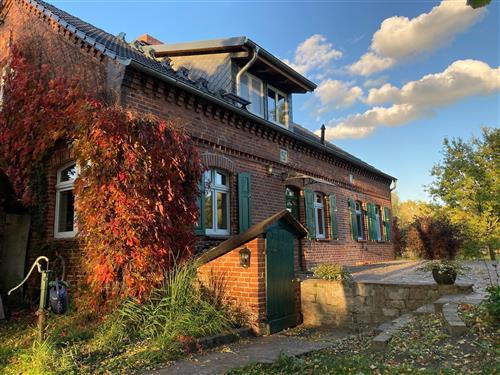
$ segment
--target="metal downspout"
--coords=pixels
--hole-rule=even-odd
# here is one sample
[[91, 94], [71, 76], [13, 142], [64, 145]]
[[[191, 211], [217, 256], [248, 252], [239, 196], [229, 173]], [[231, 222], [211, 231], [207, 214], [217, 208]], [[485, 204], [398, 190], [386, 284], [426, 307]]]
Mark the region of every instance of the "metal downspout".
[[236, 78], [236, 91], [238, 96], [240, 96], [240, 84], [241, 76], [254, 64], [257, 59], [260, 48], [259, 46], [255, 46], [253, 50], [253, 55], [252, 57], [244, 67], [237, 73]]

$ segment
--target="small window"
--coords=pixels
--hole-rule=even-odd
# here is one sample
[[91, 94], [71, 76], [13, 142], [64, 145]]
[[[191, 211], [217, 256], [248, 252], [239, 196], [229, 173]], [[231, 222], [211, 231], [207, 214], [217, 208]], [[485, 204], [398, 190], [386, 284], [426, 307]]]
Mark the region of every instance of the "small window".
[[284, 163], [288, 162], [288, 153], [286, 149], [280, 149], [280, 161]]
[[362, 206], [361, 202], [356, 201], [358, 202], [355, 202], [355, 211], [357, 227], [357, 232], [356, 237], [359, 241], [364, 239], [363, 230], [363, 217]]
[[248, 73], [244, 73], [241, 78], [240, 85], [238, 93], [239, 96], [251, 102], [247, 107], [249, 111], [262, 117], [264, 117], [264, 106], [263, 97], [264, 95], [263, 82], [259, 79], [252, 75]]
[[216, 169], [212, 169], [205, 172], [204, 177], [205, 190], [204, 209], [204, 216], [205, 220], [204, 224], [205, 230], [207, 235], [228, 235], [230, 227], [229, 212], [229, 186], [228, 175], [224, 172]]
[[299, 193], [297, 189], [290, 187], [286, 187], [285, 191], [286, 205], [286, 209], [293, 215], [295, 219], [300, 220], [299, 207]]
[[379, 206], [375, 206], [374, 212], [375, 226], [374, 230], [375, 238], [377, 241], [381, 241], [382, 239], [381, 220], [381, 213], [380, 208]]
[[323, 197], [321, 193], [314, 193], [314, 210], [315, 216], [316, 238], [319, 239], [325, 239], [325, 212], [324, 208]]
[[76, 236], [75, 213], [74, 182], [79, 174], [75, 163], [72, 163], [62, 168], [57, 172], [55, 224], [54, 234], [56, 238], [70, 238]]
[[267, 115], [269, 120], [284, 126], [287, 126], [288, 120], [287, 115], [288, 107], [287, 102], [288, 100], [287, 95], [277, 90], [270, 86], [268, 86], [267, 91]]

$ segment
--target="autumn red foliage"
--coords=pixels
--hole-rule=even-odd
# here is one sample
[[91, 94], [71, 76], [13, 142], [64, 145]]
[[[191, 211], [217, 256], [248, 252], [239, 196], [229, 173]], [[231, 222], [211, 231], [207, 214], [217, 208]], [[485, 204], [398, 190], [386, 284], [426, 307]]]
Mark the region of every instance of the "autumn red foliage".
[[82, 251], [82, 259], [93, 296], [122, 297], [131, 296], [141, 298], [163, 282], [165, 272], [175, 264], [191, 256], [194, 237], [193, 226], [197, 218], [196, 200], [198, 181], [202, 171], [198, 154], [187, 136], [170, 122], [151, 116], [137, 115], [115, 106], [107, 106], [84, 93], [76, 78], [69, 80], [46, 65], [38, 67], [32, 65], [14, 48], [5, 84], [5, 96], [0, 116], [0, 158], [16, 192], [26, 205], [37, 205], [32, 173], [37, 168], [41, 168], [54, 149], [62, 145], [73, 148], [80, 171], [75, 185], [78, 237]]

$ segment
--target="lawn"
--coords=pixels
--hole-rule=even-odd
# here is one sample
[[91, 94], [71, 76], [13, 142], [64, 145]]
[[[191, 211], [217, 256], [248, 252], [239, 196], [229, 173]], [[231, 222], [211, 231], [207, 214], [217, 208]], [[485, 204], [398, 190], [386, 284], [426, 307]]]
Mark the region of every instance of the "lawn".
[[47, 337], [42, 343], [36, 341], [35, 322], [35, 314], [28, 312], [19, 312], [10, 317], [9, 321], [0, 321], [0, 374], [122, 374], [162, 366], [185, 355], [192, 350], [196, 338], [216, 334], [238, 325], [238, 320], [235, 314], [196, 284], [196, 267], [187, 265], [171, 276], [163, 288], [158, 290], [146, 301], [139, 303], [133, 300], [127, 300], [107, 313], [92, 311], [79, 300], [69, 314], [61, 316], [52, 315], [48, 320]]
[[341, 340], [330, 348], [316, 351], [297, 357], [288, 357], [283, 355], [273, 364], [257, 364], [233, 370], [230, 375], [249, 374], [385, 374], [488, 374], [500, 373], [499, 348], [499, 332], [483, 320], [483, 311], [478, 308], [463, 308], [462, 315], [469, 327], [468, 333], [459, 337], [451, 337], [447, 332], [439, 315], [430, 315], [417, 317], [391, 341], [386, 352], [378, 353], [370, 350], [371, 334], [354, 335]]

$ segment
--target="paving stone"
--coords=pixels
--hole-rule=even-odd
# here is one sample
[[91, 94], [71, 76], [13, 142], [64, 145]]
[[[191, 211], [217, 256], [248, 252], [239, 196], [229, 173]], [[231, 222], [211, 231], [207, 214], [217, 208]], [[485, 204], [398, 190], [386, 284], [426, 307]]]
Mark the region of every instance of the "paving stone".
[[458, 312], [459, 303], [446, 303], [443, 307], [442, 311], [443, 317], [448, 328], [449, 333], [453, 336], [457, 336], [461, 335], [466, 332], [467, 328], [465, 324], [461, 319]]
[[393, 336], [383, 332], [384, 333], [381, 333], [375, 337], [373, 339], [371, 343], [371, 347], [373, 350], [380, 351], [384, 351], [387, 347], [388, 344], [392, 337]]
[[428, 304], [421, 306], [414, 311], [415, 314], [432, 314], [436, 312], [435, 307], [436, 306], [432, 303], [430, 304]]

